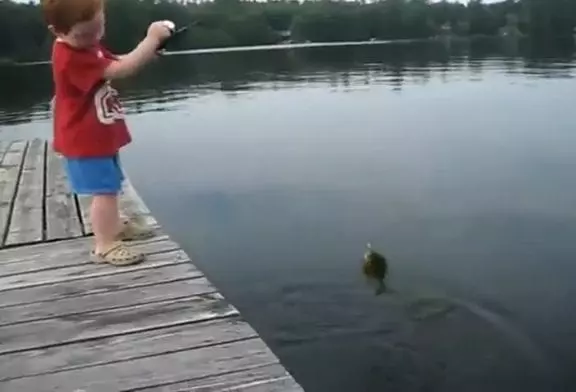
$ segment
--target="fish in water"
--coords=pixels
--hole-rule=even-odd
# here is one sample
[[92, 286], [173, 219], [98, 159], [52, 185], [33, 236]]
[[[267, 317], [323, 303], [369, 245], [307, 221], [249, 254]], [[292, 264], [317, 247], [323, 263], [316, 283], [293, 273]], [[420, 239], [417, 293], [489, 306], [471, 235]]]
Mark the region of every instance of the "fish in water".
[[381, 254], [373, 250], [369, 242], [367, 245], [367, 250], [364, 255], [363, 272], [368, 281], [376, 283], [376, 295], [379, 295], [387, 291], [384, 281], [388, 272], [388, 267], [386, 258]]

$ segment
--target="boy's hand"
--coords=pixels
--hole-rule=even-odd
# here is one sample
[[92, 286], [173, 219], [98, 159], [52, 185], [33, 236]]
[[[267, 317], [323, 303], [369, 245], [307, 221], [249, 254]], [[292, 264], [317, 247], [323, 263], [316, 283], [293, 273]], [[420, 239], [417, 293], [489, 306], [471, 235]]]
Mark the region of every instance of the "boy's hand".
[[152, 23], [151, 23], [148, 29], [147, 34], [148, 37], [153, 39], [158, 42], [158, 44], [162, 43], [166, 39], [170, 37], [172, 33], [172, 31], [166, 22], [167, 21], [157, 21]]

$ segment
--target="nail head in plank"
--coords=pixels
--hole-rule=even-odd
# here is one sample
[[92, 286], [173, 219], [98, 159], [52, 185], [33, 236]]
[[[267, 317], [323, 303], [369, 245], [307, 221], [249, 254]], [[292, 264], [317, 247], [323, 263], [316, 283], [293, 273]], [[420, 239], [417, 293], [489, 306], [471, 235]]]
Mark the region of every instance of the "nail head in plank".
[[190, 349], [258, 337], [253, 328], [237, 317], [190, 324], [185, 324], [143, 332], [110, 337], [90, 341], [57, 346], [43, 349], [20, 352], [4, 356], [0, 362], [0, 380], [11, 379], [104, 364], [114, 362], [124, 361], [181, 350]]
[[0, 246], [3, 246], [4, 241], [9, 225], [10, 217], [17, 188], [19, 177], [21, 171], [28, 142], [22, 141], [16, 141], [11, 143], [5, 154], [0, 167]]
[[277, 360], [262, 340], [258, 339], [250, 339], [236, 342], [142, 358], [130, 361], [66, 371], [33, 377], [22, 378], [0, 384], [0, 389], [4, 388], [8, 391], [24, 391], [28, 392], [60, 390], [65, 391], [83, 390], [93, 392], [124, 391], [134, 389], [143, 388], [160, 383], [170, 383], [192, 378], [200, 378], [212, 376], [245, 368], [250, 368], [273, 363]]
[[43, 209], [44, 187], [44, 172], [45, 150], [46, 143], [40, 139], [35, 139], [30, 142], [26, 152], [17, 188], [16, 195], [13, 206], [11, 218], [5, 245], [10, 245], [32, 243], [42, 241], [43, 237]]
[[70, 189], [67, 176], [63, 165], [62, 158], [50, 149], [47, 153], [46, 176], [46, 207], [45, 211], [46, 231], [46, 240], [63, 239], [83, 236], [82, 227], [74, 195]]
[[0, 347], [0, 355], [11, 352], [35, 349], [86, 340], [137, 332], [187, 323], [205, 321], [239, 315], [238, 311], [224, 300], [220, 293], [210, 293], [177, 300], [170, 300], [116, 309], [84, 313], [80, 315], [71, 315], [45, 320], [16, 325], [0, 326], [0, 335], [2, 343]]

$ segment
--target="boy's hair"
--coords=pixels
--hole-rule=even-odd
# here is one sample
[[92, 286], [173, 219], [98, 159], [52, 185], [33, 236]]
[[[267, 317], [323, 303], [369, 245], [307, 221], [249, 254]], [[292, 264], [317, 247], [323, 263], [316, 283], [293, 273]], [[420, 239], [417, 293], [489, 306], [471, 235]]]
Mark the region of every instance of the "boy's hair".
[[53, 26], [55, 31], [66, 35], [74, 25], [91, 20], [103, 7], [103, 0], [41, 0], [42, 7], [44, 18], [47, 24]]

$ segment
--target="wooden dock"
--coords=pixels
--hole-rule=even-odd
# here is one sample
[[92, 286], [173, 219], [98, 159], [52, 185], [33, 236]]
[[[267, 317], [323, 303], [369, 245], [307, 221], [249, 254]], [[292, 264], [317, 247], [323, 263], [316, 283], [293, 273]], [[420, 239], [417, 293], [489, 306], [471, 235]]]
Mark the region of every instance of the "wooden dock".
[[152, 391], [240, 391], [244, 392], [303, 391], [255, 331], [191, 262], [185, 252], [163, 232], [128, 182], [121, 203], [128, 215], [140, 217], [157, 227], [158, 237], [133, 244], [147, 254], [147, 261], [139, 265], [123, 267], [92, 264], [88, 258], [91, 242], [86, 199], [78, 198], [69, 191], [60, 159], [43, 139], [28, 141], [0, 142], [0, 280], [0, 392], [41, 392], [56, 391], [79, 392]]

